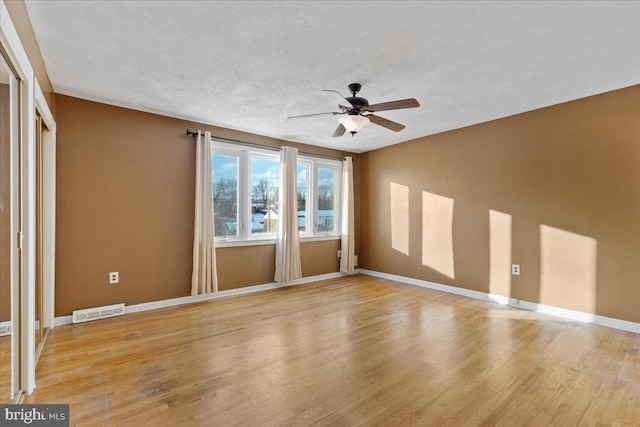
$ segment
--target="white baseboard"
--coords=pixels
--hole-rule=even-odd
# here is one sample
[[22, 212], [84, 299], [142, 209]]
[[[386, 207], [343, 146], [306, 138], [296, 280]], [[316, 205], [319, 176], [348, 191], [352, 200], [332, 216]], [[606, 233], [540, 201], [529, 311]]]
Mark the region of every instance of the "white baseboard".
[[[215, 293], [192, 296], [188, 296], [125, 306], [125, 314], [133, 313], [179, 305], [199, 302], [226, 297], [251, 293], [272, 289], [298, 285], [313, 282], [346, 276], [359, 273], [357, 270], [352, 273], [346, 273], [338, 272], [306, 277], [287, 282], [274, 282], [266, 284], [257, 285], [228, 290], [220, 291]], [[56, 317], [54, 323], [55, 326], [67, 325], [72, 323], [73, 316], [64, 316]]]
[[54, 327], [56, 326], [60, 326], [70, 324], [72, 324], [73, 320], [73, 316], [71, 315], [67, 315], [69, 316], [63, 316], [55, 317], [54, 320]]
[[391, 274], [363, 269], [359, 269], [360, 273], [368, 275], [418, 286], [463, 296], [506, 305], [572, 320], [613, 328], [636, 333], [640, 333], [640, 323], [637, 323], [614, 318], [571, 310], [537, 303], [520, 300], [452, 286]]
[[640, 334], [640, 323], [633, 322], [604, 316], [576, 311], [568, 309], [520, 300], [510, 305], [515, 307], [568, 319], [623, 330]]

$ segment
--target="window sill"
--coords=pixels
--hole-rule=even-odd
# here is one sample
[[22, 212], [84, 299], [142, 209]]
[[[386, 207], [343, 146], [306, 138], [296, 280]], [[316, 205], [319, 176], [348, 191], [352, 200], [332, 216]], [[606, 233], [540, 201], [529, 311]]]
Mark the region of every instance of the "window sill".
[[339, 240], [341, 239], [341, 234], [332, 234], [330, 235], [313, 236], [309, 237], [301, 237], [300, 240], [301, 243], [307, 242], [318, 241]]
[[[217, 241], [215, 243], [215, 248], [236, 247], [251, 246], [272, 245], [276, 245], [276, 239], [257, 239], [253, 240], [239, 240]], [[300, 240], [301, 243], [319, 241], [340, 240], [342, 235], [325, 235], [323, 236], [301, 237]]]

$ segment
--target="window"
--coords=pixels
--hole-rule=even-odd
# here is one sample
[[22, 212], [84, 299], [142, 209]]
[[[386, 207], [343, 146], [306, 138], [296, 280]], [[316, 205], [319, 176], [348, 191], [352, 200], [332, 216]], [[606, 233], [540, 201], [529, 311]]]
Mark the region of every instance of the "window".
[[214, 217], [214, 222], [215, 236], [223, 237], [238, 236], [238, 193], [239, 167], [240, 159], [238, 155], [230, 154], [214, 153], [212, 159], [212, 168]]
[[259, 236], [274, 235], [277, 233], [278, 214], [279, 179], [280, 171], [279, 158], [270, 156], [251, 154], [251, 236]]
[[[241, 148], [237, 146], [215, 142], [212, 160], [212, 173], [215, 231], [216, 241], [231, 241], [272, 240], [276, 238], [279, 212], [279, 178], [280, 172], [279, 155], [273, 151]], [[308, 156], [299, 156], [297, 165], [298, 227], [301, 238], [307, 238], [338, 235], [339, 231], [339, 221], [340, 181], [342, 162], [320, 159]]]
[[299, 162], [297, 168], [297, 192], [298, 206], [297, 210], [298, 222], [298, 228], [300, 235], [309, 235], [309, 219], [308, 208], [306, 200], [307, 196], [307, 188], [309, 180], [310, 166], [310, 162]]
[[338, 175], [338, 171], [337, 167], [324, 165], [318, 167], [317, 192], [317, 232], [325, 234], [331, 234], [336, 232], [336, 208]]

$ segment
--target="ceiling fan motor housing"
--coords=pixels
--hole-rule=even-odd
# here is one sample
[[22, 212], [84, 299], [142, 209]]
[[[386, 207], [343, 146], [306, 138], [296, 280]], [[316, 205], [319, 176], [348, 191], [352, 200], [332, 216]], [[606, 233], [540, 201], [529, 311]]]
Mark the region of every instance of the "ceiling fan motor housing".
[[352, 97], [344, 98], [350, 102], [353, 107], [349, 112], [349, 114], [359, 114], [365, 111], [365, 109], [370, 105], [367, 99], [360, 97], [355, 96], [361, 90], [361, 84], [357, 83], [352, 83], [348, 85], [348, 90], [352, 93]]
[[369, 103], [367, 99], [361, 97], [357, 97], [353, 96], [355, 97], [352, 97], [344, 98], [351, 103], [356, 111], [360, 111], [366, 109], [369, 105]]

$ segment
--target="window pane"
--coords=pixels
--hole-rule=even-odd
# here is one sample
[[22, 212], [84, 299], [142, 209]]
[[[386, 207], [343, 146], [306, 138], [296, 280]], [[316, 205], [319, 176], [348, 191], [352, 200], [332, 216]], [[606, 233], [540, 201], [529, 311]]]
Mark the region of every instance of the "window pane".
[[275, 234], [277, 232], [278, 210], [278, 192], [280, 167], [279, 163], [279, 159], [275, 159], [253, 156], [251, 158], [251, 234], [255, 236]]
[[307, 195], [308, 169], [307, 165], [303, 165], [299, 164], [297, 167], [297, 195], [298, 203], [297, 207], [298, 225], [299, 233], [307, 233], [307, 220], [308, 216], [307, 211], [307, 205], [306, 201]]
[[215, 237], [238, 236], [238, 188], [239, 156], [215, 154], [212, 157], [212, 169], [214, 214], [215, 232]]
[[318, 232], [333, 232], [335, 229], [335, 188], [336, 170], [334, 169], [319, 167], [318, 170], [318, 216], [317, 220], [318, 228]]

